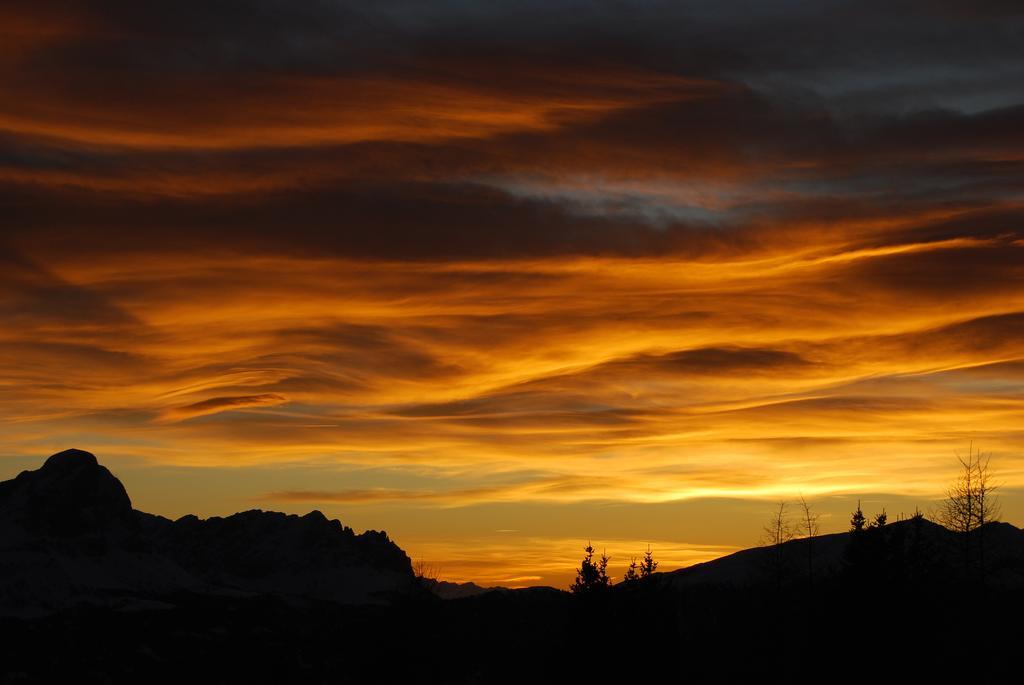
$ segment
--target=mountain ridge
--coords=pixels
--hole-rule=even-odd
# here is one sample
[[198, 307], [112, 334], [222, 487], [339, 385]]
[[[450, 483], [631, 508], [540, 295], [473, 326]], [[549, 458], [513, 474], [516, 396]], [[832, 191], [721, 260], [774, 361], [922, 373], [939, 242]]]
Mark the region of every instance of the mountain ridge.
[[162, 599], [178, 593], [268, 593], [353, 604], [389, 602], [422, 595], [407, 555], [381, 531], [358, 533], [316, 510], [303, 516], [258, 510], [202, 519], [190, 514], [174, 520], [135, 510], [122, 483], [89, 452], [73, 449], [53, 454], [39, 469], [23, 471], [13, 479], [0, 482], [0, 611], [30, 614], [57, 610], [82, 604], [121, 605]]
[[[678, 569], [655, 573], [656, 582], [677, 589], [700, 585], [751, 586], [766, 582], [775, 571], [772, 564], [781, 563], [786, 582], [804, 582], [809, 575], [820, 580], [830, 580], [842, 574], [855, 560], [850, 557], [850, 546], [854, 533], [843, 531], [787, 541], [778, 546], [770, 545], [742, 549], [725, 556]], [[886, 556], [886, 563], [908, 566], [926, 564], [934, 572], [957, 573], [962, 562], [963, 539], [961, 535], [923, 517], [913, 517], [891, 523], [879, 528], [869, 528], [860, 533], [868, 544], [878, 543], [879, 550]], [[972, 533], [976, 545], [979, 531], [984, 538], [989, 558], [986, 563], [987, 581], [1004, 586], [1024, 586], [1024, 530], [1004, 521], [992, 521]], [[811, 569], [807, 570], [808, 545], [811, 545]]]

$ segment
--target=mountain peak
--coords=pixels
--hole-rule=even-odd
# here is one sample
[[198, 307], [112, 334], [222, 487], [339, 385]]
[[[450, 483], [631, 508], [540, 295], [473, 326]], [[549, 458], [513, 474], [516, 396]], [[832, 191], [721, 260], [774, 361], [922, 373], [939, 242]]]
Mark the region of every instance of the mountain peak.
[[53, 471], [58, 470], [62, 471], [75, 470], [88, 466], [95, 467], [99, 465], [96, 457], [91, 453], [83, 450], [71, 448], [54, 454], [46, 460], [40, 470], [43, 471]]
[[22, 521], [29, 529], [48, 535], [65, 537], [106, 530], [111, 523], [118, 522], [130, 526], [134, 519], [131, 502], [121, 482], [99, 463], [94, 455], [83, 450], [69, 449], [50, 456], [39, 470], [22, 472], [14, 481], [8, 482], [0, 495], [0, 509], [6, 510], [6, 515]]
[[283, 594], [349, 603], [378, 603], [425, 594], [415, 580], [408, 555], [382, 533], [371, 531], [360, 534], [315, 510], [303, 516], [256, 510], [203, 520], [191, 514], [174, 521], [135, 511], [122, 483], [88, 451], [70, 449], [50, 456], [39, 469], [20, 473], [14, 480], [0, 481], [0, 616], [6, 592], [14, 593], [20, 602], [46, 607], [72, 605], [85, 589], [106, 597], [112, 590], [156, 598], [167, 592], [230, 592]]

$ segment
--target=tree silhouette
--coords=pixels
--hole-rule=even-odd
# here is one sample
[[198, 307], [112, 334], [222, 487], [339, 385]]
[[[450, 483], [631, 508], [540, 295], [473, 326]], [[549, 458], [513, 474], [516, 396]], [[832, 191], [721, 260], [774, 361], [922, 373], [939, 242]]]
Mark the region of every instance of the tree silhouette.
[[861, 585], [865, 554], [865, 533], [867, 520], [862, 510], [861, 501], [857, 500], [857, 509], [852, 512], [850, 520], [850, 533], [844, 553], [844, 562], [848, 578], [858, 587]]
[[650, 577], [655, 571], [659, 563], [653, 559], [653, 554], [649, 545], [640, 566], [640, 577], [645, 578]]
[[781, 590], [785, 563], [783, 544], [795, 538], [795, 531], [788, 514], [788, 504], [784, 501], [779, 501], [768, 523], [764, 527], [763, 543], [773, 548], [772, 553], [768, 558], [771, 573], [774, 577], [777, 590]]
[[844, 563], [848, 581], [860, 591], [870, 585], [877, 586], [889, 573], [887, 543], [887, 515], [884, 508], [869, 522], [862, 509], [860, 500], [858, 500], [857, 507], [851, 515], [849, 536], [844, 554]]
[[439, 574], [439, 569], [434, 565], [421, 558], [412, 563], [412, 566], [414, 575], [421, 583], [432, 584], [437, 581]]
[[864, 530], [866, 523], [866, 518], [862, 512], [860, 499], [858, 501], [857, 508], [851, 516], [851, 532], [857, 533]]
[[589, 542], [584, 549], [585, 553], [580, 568], [576, 569], [576, 580], [570, 587], [571, 591], [576, 594], [584, 593], [608, 587], [610, 582], [607, 572], [607, 566], [610, 559], [605, 553], [595, 562], [594, 557], [595, 550]]
[[764, 527], [764, 534], [763, 539], [765, 544], [770, 545], [780, 545], [791, 540], [795, 537], [795, 532], [788, 513], [788, 503], [784, 501], [779, 501], [776, 506], [768, 522]]
[[639, 568], [637, 562], [636, 557], [632, 557], [630, 565], [627, 568], [626, 572], [623, 577], [623, 582], [628, 584], [639, 580], [640, 578]]
[[598, 573], [598, 587], [608, 587], [611, 583], [609, 576], [607, 574], [607, 567], [610, 559], [603, 550], [597, 565]]
[[809, 504], [801, 494], [800, 499], [800, 527], [806, 538], [808, 585], [813, 587], [813, 541], [819, 530], [819, 516], [814, 512]]
[[947, 528], [961, 534], [963, 543], [964, 576], [970, 577], [972, 569], [972, 539], [977, 537], [978, 555], [978, 565], [983, 584], [986, 576], [984, 529], [986, 523], [998, 520], [1000, 513], [1000, 507], [996, 493], [998, 486], [993, 482], [989, 468], [991, 455], [975, 452], [972, 444], [966, 457], [956, 454], [961, 468], [955, 482], [949, 488], [938, 512], [938, 521]]

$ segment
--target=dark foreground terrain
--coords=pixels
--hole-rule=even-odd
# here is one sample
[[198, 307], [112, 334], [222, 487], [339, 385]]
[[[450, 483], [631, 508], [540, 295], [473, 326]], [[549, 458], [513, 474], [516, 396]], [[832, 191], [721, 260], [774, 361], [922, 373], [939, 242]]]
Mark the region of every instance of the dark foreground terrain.
[[977, 605], [951, 589], [928, 592], [882, 591], [868, 599], [829, 592], [767, 596], [760, 592], [713, 589], [699, 591], [612, 593], [605, 597], [584, 599], [553, 591], [496, 593], [452, 601], [425, 601], [386, 607], [293, 602], [272, 596], [245, 598], [176, 597], [173, 607], [126, 611], [82, 609], [30, 620], [6, 619], [0, 625], [3, 659], [2, 682], [134, 683], [138, 682], [489, 683], [632, 680], [667, 682], [780, 682], [798, 679], [808, 682], [1019, 682], [1021, 659], [1020, 617], [1024, 602], [1020, 592], [997, 593]]
[[[746, 551], [704, 565], [576, 595], [545, 588], [492, 592], [442, 601], [415, 582], [407, 558], [380, 533], [358, 535], [326, 519], [251, 512], [238, 519], [155, 521], [127, 506], [120, 483], [83, 453], [65, 455], [48, 466], [0, 485], [0, 578], [4, 582], [0, 623], [0, 682], [149, 683], [350, 683], [501, 683], [577, 681], [734, 682], [1019, 682], [1022, 664], [1021, 618], [1024, 601], [1024, 532], [1006, 524], [989, 524], [983, 537], [965, 538], [920, 518], [850, 534], [820, 536], [809, 551], [806, 541]], [[283, 535], [293, 542], [283, 548], [258, 545], [263, 535]]]

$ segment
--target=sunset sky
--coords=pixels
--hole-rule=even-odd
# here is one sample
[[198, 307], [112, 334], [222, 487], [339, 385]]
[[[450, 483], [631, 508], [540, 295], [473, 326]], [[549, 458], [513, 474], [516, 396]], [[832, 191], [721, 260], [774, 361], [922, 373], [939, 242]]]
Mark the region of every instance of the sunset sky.
[[6, 0], [0, 10], [0, 477], [7, 478], [65, 447], [88, 449], [124, 481], [136, 508], [171, 517], [223, 515], [250, 508], [324, 512], [357, 529], [385, 529], [402, 548], [449, 580], [511, 585], [568, 584], [587, 540], [611, 554], [614, 574], [650, 544], [666, 570], [756, 544], [774, 501], [804, 496], [821, 511], [823, 532], [843, 530], [859, 498], [868, 513], [930, 511], [970, 446], [991, 453], [1007, 521], [1024, 523], [1024, 7], [1011, 0], [694, 2], [346, 2], [342, 0], [187, 0], [58, 2]]

